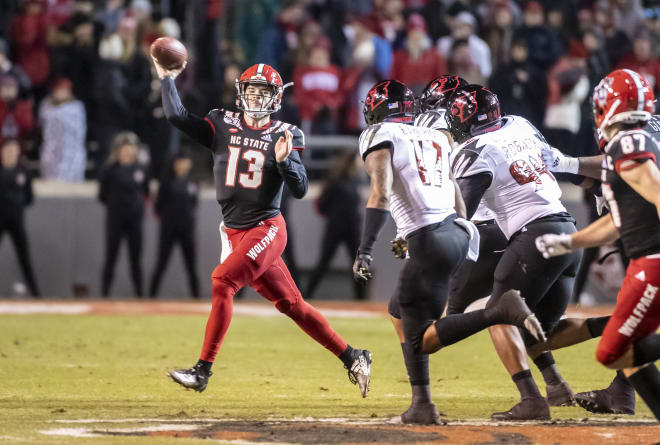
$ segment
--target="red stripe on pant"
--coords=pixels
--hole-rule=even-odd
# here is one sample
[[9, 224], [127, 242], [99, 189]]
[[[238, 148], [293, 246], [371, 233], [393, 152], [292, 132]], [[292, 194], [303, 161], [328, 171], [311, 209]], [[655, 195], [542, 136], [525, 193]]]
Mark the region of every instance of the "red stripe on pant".
[[213, 362], [229, 327], [233, 311], [233, 297], [240, 288], [249, 285], [274, 304], [277, 309], [288, 316], [311, 337], [335, 355], [340, 355], [347, 347], [346, 342], [334, 331], [321, 313], [302, 299], [301, 295], [281, 257], [287, 241], [286, 225], [282, 216], [278, 215], [246, 230], [227, 229], [227, 234], [232, 247], [232, 253], [212, 272], [212, 308], [207, 322], [203, 347], [200, 359]]
[[617, 304], [609, 322], [606, 326], [596, 352], [596, 359], [606, 366], [614, 362], [624, 354], [638, 340], [656, 332], [660, 322], [660, 258], [651, 258], [643, 257], [631, 260], [626, 273], [625, 278], [617, 297]]

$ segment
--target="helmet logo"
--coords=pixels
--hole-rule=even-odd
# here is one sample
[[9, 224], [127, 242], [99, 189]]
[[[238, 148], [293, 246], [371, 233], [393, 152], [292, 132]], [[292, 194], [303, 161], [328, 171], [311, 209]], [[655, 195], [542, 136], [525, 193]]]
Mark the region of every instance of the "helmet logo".
[[[371, 89], [368, 93], [367, 97], [365, 101], [365, 105], [369, 106], [372, 111], [384, 102], [385, 102], [388, 96], [388, 87], [391, 81], [387, 81], [378, 84]], [[382, 94], [380, 101], [376, 97], [377, 94]], [[379, 90], [382, 88], [382, 91]]]
[[451, 115], [458, 117], [461, 123], [465, 123], [469, 119], [477, 112], [477, 108], [476, 91], [472, 91], [461, 94], [451, 105]]

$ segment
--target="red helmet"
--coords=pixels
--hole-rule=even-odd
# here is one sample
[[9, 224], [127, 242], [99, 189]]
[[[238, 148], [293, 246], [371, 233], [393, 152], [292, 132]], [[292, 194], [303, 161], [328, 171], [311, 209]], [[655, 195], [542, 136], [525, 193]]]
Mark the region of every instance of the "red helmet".
[[[238, 109], [255, 118], [260, 118], [273, 113], [280, 109], [282, 96], [284, 89], [294, 84], [293, 83], [283, 84], [280, 74], [272, 67], [266, 64], [255, 64], [244, 71], [236, 81], [237, 97], [236, 104]], [[267, 85], [271, 90], [271, 96], [263, 98], [261, 107], [256, 109], [250, 109], [247, 101], [245, 97], [245, 90], [249, 84], [254, 84]]]
[[607, 140], [605, 129], [615, 123], [622, 123], [633, 124], [644, 123], [650, 120], [655, 109], [654, 102], [654, 94], [652, 89], [645, 78], [637, 72], [627, 69], [612, 71], [595, 87], [593, 97], [593, 111], [600, 146], [601, 139]]

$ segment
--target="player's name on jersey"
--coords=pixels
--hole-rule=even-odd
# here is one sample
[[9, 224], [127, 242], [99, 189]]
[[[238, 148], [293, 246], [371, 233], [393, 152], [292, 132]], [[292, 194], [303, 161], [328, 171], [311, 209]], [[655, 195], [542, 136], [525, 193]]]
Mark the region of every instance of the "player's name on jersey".
[[543, 149], [544, 145], [542, 141], [535, 137], [527, 137], [525, 138], [517, 139], [501, 147], [505, 154], [507, 158], [515, 158], [517, 154], [524, 151], [533, 150], [539, 150]]
[[407, 136], [415, 136], [421, 139], [431, 139], [437, 138], [440, 132], [434, 129], [423, 127], [417, 127], [409, 125], [400, 125], [399, 127], [402, 133]]
[[235, 135], [231, 135], [229, 144], [234, 145], [242, 145], [249, 148], [254, 148], [262, 150], [266, 152], [272, 140], [269, 141], [256, 139]]

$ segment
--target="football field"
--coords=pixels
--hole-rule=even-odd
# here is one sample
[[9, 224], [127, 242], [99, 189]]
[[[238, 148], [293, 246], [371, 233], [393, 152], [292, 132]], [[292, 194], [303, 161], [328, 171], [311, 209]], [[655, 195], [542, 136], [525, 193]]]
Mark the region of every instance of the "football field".
[[[577, 407], [552, 408], [553, 422], [498, 425], [489, 421], [491, 412], [509, 409], [517, 400], [517, 391], [493, 350], [487, 333], [480, 334], [431, 356], [432, 395], [447, 425], [414, 428], [388, 423], [388, 419], [405, 411], [411, 395], [399, 346], [383, 305], [321, 305], [334, 328], [353, 346], [372, 350], [374, 357], [371, 392], [362, 400], [356, 387], [350, 384], [340, 361], [303, 334], [295, 324], [266, 305], [237, 304], [235, 316], [213, 370], [214, 374], [205, 393], [186, 391], [165, 377], [169, 369], [193, 365], [199, 355], [206, 318], [207, 304], [158, 303], [71, 303], [57, 304], [0, 302], [0, 443], [51, 444], [87, 443], [91, 444], [306, 443], [523, 444], [648, 444], [660, 441], [660, 429], [639, 397], [636, 416], [593, 415]], [[605, 387], [614, 375], [594, 360], [595, 340], [555, 353], [558, 367], [576, 392]], [[543, 381], [535, 371], [537, 382]]]

